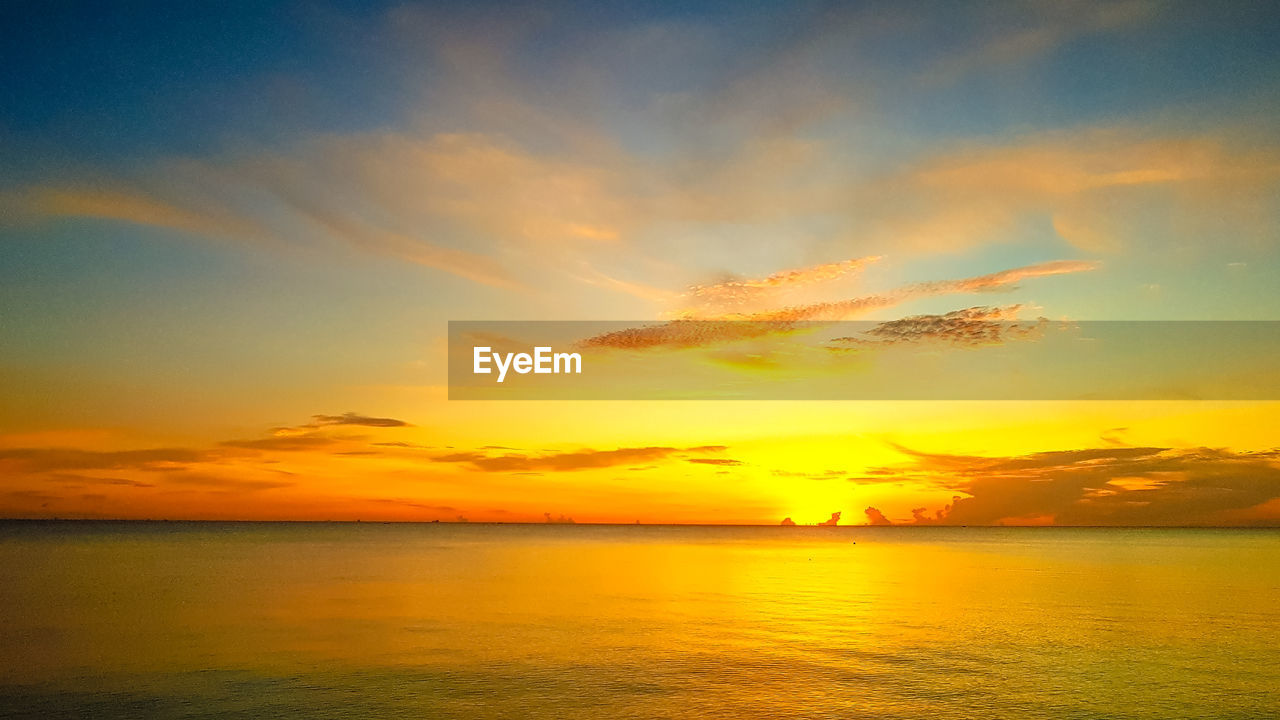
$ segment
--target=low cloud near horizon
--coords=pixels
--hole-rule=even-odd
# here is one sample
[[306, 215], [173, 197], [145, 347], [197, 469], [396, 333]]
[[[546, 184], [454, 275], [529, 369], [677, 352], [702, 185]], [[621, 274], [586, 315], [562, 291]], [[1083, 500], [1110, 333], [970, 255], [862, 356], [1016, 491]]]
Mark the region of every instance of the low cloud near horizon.
[[[897, 446], [912, 459], [905, 464], [874, 469], [877, 478], [904, 477], [957, 493], [952, 503], [939, 508], [916, 508], [911, 519], [895, 524], [946, 525], [1045, 524], [1089, 526], [1275, 525], [1280, 522], [1280, 447], [1251, 453], [1212, 448], [1108, 447], [1032, 453], [1018, 456], [992, 457], [927, 453]], [[873, 525], [886, 518], [870, 507], [867, 514]]]

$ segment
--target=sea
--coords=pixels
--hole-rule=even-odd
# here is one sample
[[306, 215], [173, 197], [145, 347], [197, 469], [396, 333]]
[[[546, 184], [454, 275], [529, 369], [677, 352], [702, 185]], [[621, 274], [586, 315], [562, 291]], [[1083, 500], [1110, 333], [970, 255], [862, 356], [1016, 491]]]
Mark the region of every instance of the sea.
[[0, 718], [917, 718], [1280, 718], [1280, 531], [1259, 529], [616, 526], [584, 525], [0, 521]]

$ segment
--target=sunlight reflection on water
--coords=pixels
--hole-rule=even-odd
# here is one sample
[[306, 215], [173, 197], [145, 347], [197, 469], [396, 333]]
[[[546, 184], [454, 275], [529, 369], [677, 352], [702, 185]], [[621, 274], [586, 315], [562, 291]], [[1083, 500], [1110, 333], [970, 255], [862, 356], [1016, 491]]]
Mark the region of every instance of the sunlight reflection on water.
[[1274, 646], [1280, 625], [1280, 532], [1258, 530], [847, 528], [734, 528], [464, 525], [2, 523], [0, 527], [0, 715], [42, 717], [262, 717], [772, 717], [1252, 717], [1280, 715], [1280, 655]]

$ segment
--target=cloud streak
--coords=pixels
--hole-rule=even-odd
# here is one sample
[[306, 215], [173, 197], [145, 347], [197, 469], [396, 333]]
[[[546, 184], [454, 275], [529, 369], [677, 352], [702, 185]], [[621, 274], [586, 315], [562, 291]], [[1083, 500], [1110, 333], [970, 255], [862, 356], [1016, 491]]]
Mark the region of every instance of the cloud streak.
[[877, 256], [872, 256], [781, 271], [762, 278], [731, 278], [717, 283], [693, 286], [681, 296], [685, 303], [675, 314], [688, 319], [714, 319], [751, 312], [753, 308], [772, 303], [781, 295], [787, 292], [808, 288], [858, 273], [868, 265], [882, 259]]
[[[487, 472], [508, 472], [547, 471], [566, 472], [632, 465], [638, 465], [682, 456], [688, 453], [720, 452], [728, 448], [721, 446], [703, 446], [683, 448], [655, 446], [599, 450], [589, 449], [573, 452], [533, 455], [512, 453], [499, 455], [493, 455], [473, 451], [447, 454], [432, 458], [435, 462], [464, 464], [472, 469]], [[696, 462], [707, 459], [696, 458], [690, 461]]]
[[198, 463], [209, 458], [207, 451], [184, 448], [162, 448], [116, 451], [94, 451], [69, 448], [14, 448], [0, 450], [0, 466], [7, 467], [16, 472], [31, 473], [65, 470], [166, 470]]
[[954, 280], [915, 283], [887, 292], [840, 301], [810, 304], [754, 313], [711, 321], [677, 320], [659, 324], [611, 332], [585, 339], [580, 345], [585, 348], [606, 348], [630, 350], [647, 350], [657, 348], [690, 348], [751, 339], [804, 330], [806, 323], [837, 322], [920, 298], [940, 295], [985, 292], [1008, 288], [1025, 279], [1090, 271], [1099, 267], [1099, 263], [1086, 261], [1055, 261], [1011, 269], [989, 274]]

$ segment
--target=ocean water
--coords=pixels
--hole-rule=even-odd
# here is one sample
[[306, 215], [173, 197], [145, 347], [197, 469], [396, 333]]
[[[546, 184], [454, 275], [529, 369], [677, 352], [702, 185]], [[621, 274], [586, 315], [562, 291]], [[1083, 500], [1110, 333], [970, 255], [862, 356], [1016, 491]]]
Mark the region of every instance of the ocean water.
[[0, 523], [0, 717], [382, 718], [1280, 718], [1280, 532], [1262, 530], [882, 528], [725, 528], [721, 527], [313, 524]]

